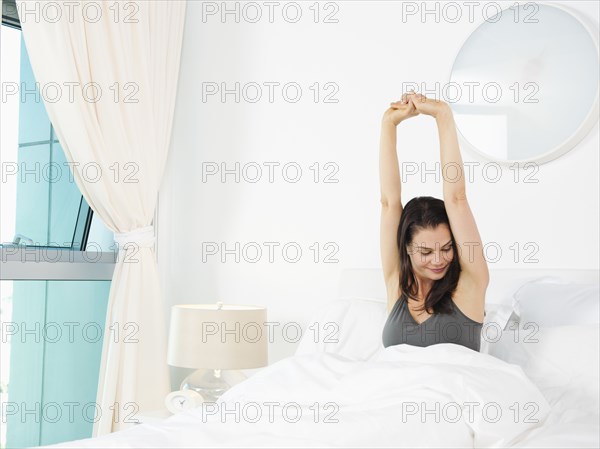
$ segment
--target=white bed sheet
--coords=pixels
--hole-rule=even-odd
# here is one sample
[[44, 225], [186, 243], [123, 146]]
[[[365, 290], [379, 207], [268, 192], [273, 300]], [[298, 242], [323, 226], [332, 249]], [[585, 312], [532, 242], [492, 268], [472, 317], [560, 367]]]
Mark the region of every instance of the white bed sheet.
[[[412, 447], [598, 447], [598, 436], [592, 423], [594, 417], [585, 416], [573, 402], [557, 403], [554, 411], [543, 394], [525, 375], [520, 367], [458, 345], [440, 344], [423, 348], [406, 345], [391, 346], [379, 352], [371, 361], [359, 361], [328, 353], [296, 355], [277, 362], [229, 390], [212, 409], [201, 407], [172, 417], [158, 424], [143, 424], [117, 433], [47, 447]], [[233, 413], [224, 419], [220, 410], [235, 410], [236, 404], [240, 411], [246, 407], [246, 417], [254, 418], [257, 410], [263, 410], [263, 418], [253, 424], [242, 418], [237, 423]], [[287, 422], [281, 413], [283, 404], [297, 403], [301, 406], [302, 418], [297, 422]], [[275, 402], [273, 420], [269, 423], [267, 402]], [[315, 402], [320, 403], [320, 413], [315, 424]], [[289, 409], [288, 420], [295, 418], [294, 409]], [[494, 423], [498, 406], [503, 413]], [[322, 406], [329, 402], [338, 405], [327, 408]], [[339, 422], [324, 422], [327, 416]], [[427, 415], [420, 415], [425, 410], [435, 411]], [[483, 415], [484, 405], [488, 413]]]
[[[361, 319], [343, 307], [329, 307], [334, 311], [317, 318], [349, 324], [341, 327], [341, 340], [332, 347], [303, 341], [296, 355], [273, 364], [227, 392], [217, 404], [220, 409], [270, 401], [284, 404], [293, 401], [301, 405], [303, 419], [295, 423], [285, 422], [280, 413], [274, 415], [274, 422], [262, 421], [254, 423], [229, 419], [224, 421], [217, 415], [208, 416], [206, 407], [179, 414], [157, 424], [146, 424], [97, 438], [81, 440], [46, 447], [418, 447], [510, 447], [547, 448], [600, 447], [600, 414], [597, 394], [589, 394], [589, 388], [571, 388], [578, 383], [574, 376], [569, 377], [570, 388], [565, 388], [565, 377], [545, 376], [546, 370], [539, 370], [544, 376], [527, 375], [519, 365], [506, 362], [496, 357], [451, 344], [440, 344], [424, 348], [402, 345], [385, 348], [381, 346], [380, 330], [386, 313], [376, 310], [379, 302], [385, 304], [380, 270], [346, 270], [342, 277], [340, 297], [378, 298], [376, 302], [366, 300], [352, 303]], [[598, 282], [598, 270], [494, 270], [487, 300], [492, 304], [507, 305], [513, 292], [525, 280], [550, 275], [589, 282]], [[428, 414], [423, 422], [406, 413], [413, 402], [426, 404], [430, 411], [437, 401], [441, 406], [451, 403], [464, 404], [470, 400], [480, 404], [500, 403], [505, 419], [493, 424], [476, 413], [471, 421], [466, 413], [459, 422], [437, 421]], [[339, 423], [323, 423], [331, 408], [321, 411], [318, 422], [314, 423], [314, 402], [324, 405], [328, 400], [340, 405], [334, 416]], [[538, 422], [525, 422], [531, 412]], [[520, 417], [514, 423], [517, 409]]]

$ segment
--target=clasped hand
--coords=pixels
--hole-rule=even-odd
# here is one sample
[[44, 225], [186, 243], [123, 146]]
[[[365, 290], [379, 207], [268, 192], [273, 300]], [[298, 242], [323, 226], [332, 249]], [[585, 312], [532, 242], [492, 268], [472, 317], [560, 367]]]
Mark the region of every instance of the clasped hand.
[[402, 95], [401, 100], [390, 103], [390, 107], [385, 111], [383, 119], [397, 125], [402, 121], [408, 118], [423, 114], [431, 116], [435, 118], [441, 112], [448, 108], [448, 104], [443, 101], [430, 99], [423, 95], [412, 91]]

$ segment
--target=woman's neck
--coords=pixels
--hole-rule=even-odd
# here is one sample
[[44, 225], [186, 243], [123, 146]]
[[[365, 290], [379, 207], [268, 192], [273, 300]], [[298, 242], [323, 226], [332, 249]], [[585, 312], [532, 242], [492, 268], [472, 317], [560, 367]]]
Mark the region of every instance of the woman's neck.
[[417, 276], [416, 275], [418, 287], [418, 292], [417, 296], [419, 304], [423, 304], [427, 295], [431, 289], [433, 285], [433, 281], [429, 279], [423, 279]]

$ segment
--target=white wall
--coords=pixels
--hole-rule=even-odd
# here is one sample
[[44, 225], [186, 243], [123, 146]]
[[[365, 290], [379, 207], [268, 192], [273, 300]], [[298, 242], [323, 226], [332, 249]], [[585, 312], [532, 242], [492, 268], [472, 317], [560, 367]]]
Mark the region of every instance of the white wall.
[[[277, 9], [274, 23], [222, 22], [212, 16], [202, 23], [202, 3], [189, 0], [171, 150], [159, 203], [159, 262], [167, 318], [170, 304], [189, 302], [205, 303], [220, 300], [236, 303], [267, 305], [270, 321], [305, 323], [314, 311], [336, 295], [340, 269], [379, 267], [379, 199], [378, 154], [380, 117], [390, 102], [400, 98], [402, 81], [445, 82], [456, 53], [477, 22], [400, 21], [401, 2], [339, 2], [338, 23], [312, 23], [308, 2], [302, 2], [304, 18], [295, 24], [285, 22]], [[591, 133], [570, 153], [539, 168], [537, 184], [514, 183], [507, 169], [498, 183], [484, 182], [480, 169], [466, 190], [484, 243], [497, 242], [504, 254], [492, 268], [598, 268], [598, 161], [599, 136], [597, 123]], [[285, 102], [277, 88], [274, 102], [234, 102], [231, 94], [223, 104], [216, 95], [202, 102], [202, 82], [226, 82], [230, 86], [236, 83], [299, 82], [304, 94], [298, 103]], [[297, 264], [285, 262], [280, 251], [275, 251], [275, 263], [269, 263], [266, 245], [261, 261], [235, 263], [231, 254], [224, 264], [215, 255], [202, 262], [202, 242], [225, 242], [230, 249], [236, 243], [297, 242], [304, 254]], [[439, 158], [438, 134], [433, 119], [422, 115], [400, 126], [398, 148], [400, 160], [423, 162], [430, 168]], [[232, 175], [222, 184], [215, 175], [202, 183], [202, 162], [250, 163], [279, 162], [273, 184], [267, 181], [266, 165], [261, 181], [234, 183]], [[442, 185], [431, 178], [425, 184], [413, 176], [403, 187], [403, 203], [418, 195], [442, 196]], [[338, 84], [337, 104], [313, 103], [309, 86], [316, 82]], [[337, 183], [313, 183], [310, 167], [314, 162], [338, 164]], [[284, 182], [280, 168], [289, 161], [300, 165], [304, 173], [297, 183]], [[598, 2], [563, 2], [583, 12], [598, 26]], [[284, 343], [271, 347], [271, 362], [293, 353], [296, 345]], [[536, 265], [523, 263], [525, 243], [534, 242], [539, 246]], [[325, 243], [336, 242], [338, 263], [323, 263]], [[316, 264], [309, 246], [318, 241], [322, 259]], [[463, 161], [488, 162], [463, 149]], [[521, 250], [517, 264], [510, 248], [516, 241]]]

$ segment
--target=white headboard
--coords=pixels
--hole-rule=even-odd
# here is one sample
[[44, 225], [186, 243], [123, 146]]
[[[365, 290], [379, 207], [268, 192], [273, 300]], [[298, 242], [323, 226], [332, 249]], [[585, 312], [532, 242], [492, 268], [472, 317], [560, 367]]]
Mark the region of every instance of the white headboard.
[[[522, 268], [490, 269], [490, 282], [486, 294], [486, 303], [505, 303], [512, 299], [512, 295], [522, 284], [531, 279], [548, 276], [557, 277], [566, 281], [588, 284], [598, 284], [600, 280], [600, 269], [558, 269]], [[341, 273], [338, 288], [339, 298], [371, 298], [386, 301], [386, 292], [382, 269], [366, 269], [344, 269]]]

